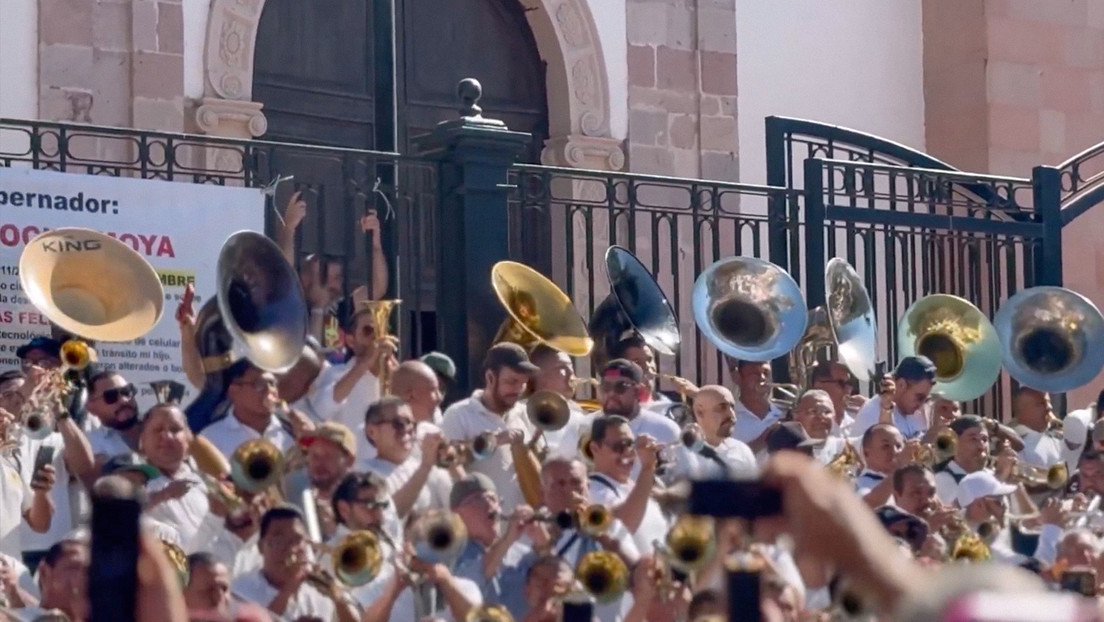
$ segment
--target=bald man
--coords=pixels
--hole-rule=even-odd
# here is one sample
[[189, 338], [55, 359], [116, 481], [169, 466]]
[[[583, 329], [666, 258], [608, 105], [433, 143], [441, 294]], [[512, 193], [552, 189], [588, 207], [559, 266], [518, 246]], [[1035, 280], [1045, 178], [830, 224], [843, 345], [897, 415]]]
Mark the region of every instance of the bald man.
[[438, 377], [431, 367], [419, 360], [410, 360], [400, 364], [393, 373], [391, 379], [391, 394], [400, 398], [409, 406], [416, 422], [427, 422], [439, 424], [441, 417], [440, 405], [443, 399], [443, 393], [439, 385]]
[[691, 476], [700, 479], [723, 477], [727, 476], [750, 477], [757, 475], [758, 468], [755, 456], [747, 444], [730, 436], [736, 421], [736, 404], [733, 394], [725, 387], [717, 385], [707, 385], [700, 388], [693, 401], [693, 412], [695, 420], [704, 432], [705, 446], [700, 453], [694, 454]]

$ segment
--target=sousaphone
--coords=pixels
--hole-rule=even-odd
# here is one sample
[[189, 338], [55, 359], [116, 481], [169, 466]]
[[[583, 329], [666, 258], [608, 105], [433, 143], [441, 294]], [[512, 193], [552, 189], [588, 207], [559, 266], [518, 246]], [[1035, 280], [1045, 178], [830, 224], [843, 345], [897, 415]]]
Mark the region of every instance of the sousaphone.
[[866, 382], [873, 376], [877, 353], [877, 328], [871, 299], [857, 272], [845, 259], [833, 258], [827, 264], [824, 276], [826, 303], [809, 311], [808, 327], [802, 340], [791, 353], [790, 364], [791, 379], [801, 387], [807, 387], [811, 370], [815, 364], [817, 353], [826, 347], [834, 352], [830, 359], [842, 362], [856, 379]]
[[221, 249], [217, 265], [217, 282], [216, 297], [207, 301], [199, 311], [196, 322], [196, 340], [206, 378], [203, 390], [186, 410], [190, 427], [200, 429], [211, 419], [226, 390], [222, 372], [243, 357], [264, 371], [283, 373], [293, 368], [307, 348], [308, 308], [298, 276], [278, 246], [263, 234], [249, 231], [240, 231], [230, 236]]
[[52, 322], [66, 331], [91, 341], [126, 342], [146, 335], [157, 323], [163, 312], [164, 292], [158, 274], [148, 262], [128, 245], [100, 232], [83, 228], [63, 228], [44, 232], [26, 244], [19, 263], [21, 285], [29, 301]]
[[935, 364], [937, 389], [952, 401], [963, 401], [974, 399], [988, 391], [998, 377], [1001, 367], [1001, 343], [993, 326], [980, 309], [963, 298], [946, 294], [934, 294], [922, 298], [911, 305], [898, 324], [898, 358], [917, 355], [925, 356]]
[[590, 319], [588, 327], [591, 335], [596, 341], [593, 357], [598, 368], [610, 360], [610, 352], [623, 340], [635, 334], [639, 334], [646, 344], [659, 354], [674, 355], [678, 349], [681, 342], [676, 316], [663, 291], [652, 275], [636, 256], [626, 249], [616, 245], [608, 248], [605, 254], [606, 266], [611, 292], [595, 310]]
[[1004, 365], [1012, 377], [1025, 386], [1051, 393], [1063, 393], [1084, 385], [1096, 377], [1104, 366], [1104, 317], [1095, 305], [1081, 294], [1065, 288], [1042, 286], [1023, 290], [1006, 301], [994, 317], [994, 327], [1001, 340]]
[[697, 278], [692, 293], [692, 305], [696, 322], [703, 335], [721, 352], [737, 360], [764, 362], [789, 353], [805, 335], [808, 319], [806, 306], [798, 285], [786, 271], [772, 263], [753, 257], [732, 257], [716, 261]]
[[577, 357], [589, 355], [594, 344], [581, 317], [566, 294], [551, 281], [529, 266], [511, 261], [502, 261], [494, 265], [491, 275], [492, 285], [500, 302], [510, 316], [504, 321], [494, 339], [495, 344], [506, 341], [515, 343], [529, 350], [538, 344], [543, 344]]

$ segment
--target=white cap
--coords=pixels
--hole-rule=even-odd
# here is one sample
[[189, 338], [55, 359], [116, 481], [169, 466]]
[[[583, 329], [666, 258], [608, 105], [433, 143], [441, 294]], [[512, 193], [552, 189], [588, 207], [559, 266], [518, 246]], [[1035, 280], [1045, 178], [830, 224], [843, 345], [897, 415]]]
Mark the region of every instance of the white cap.
[[1006, 496], [1011, 494], [1018, 488], [1014, 485], [1000, 482], [993, 473], [987, 470], [982, 470], [965, 476], [959, 483], [956, 496], [956, 500], [961, 508], [965, 508], [971, 503], [983, 497], [1000, 496]]
[[1092, 418], [1093, 414], [1090, 409], [1080, 409], [1067, 414], [1063, 421], [1063, 437], [1069, 447], [1077, 448], [1084, 444], [1088, 435], [1089, 428], [1092, 424]]

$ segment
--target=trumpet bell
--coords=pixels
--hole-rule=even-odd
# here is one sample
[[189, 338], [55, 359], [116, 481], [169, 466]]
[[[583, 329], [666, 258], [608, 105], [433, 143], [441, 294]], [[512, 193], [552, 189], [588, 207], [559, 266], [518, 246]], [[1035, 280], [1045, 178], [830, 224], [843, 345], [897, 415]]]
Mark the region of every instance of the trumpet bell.
[[567, 425], [571, 413], [569, 404], [563, 396], [553, 391], [537, 391], [528, 398], [526, 404], [527, 415], [531, 422], [538, 428], [546, 432], [555, 432]]
[[308, 324], [308, 309], [298, 275], [287, 261], [278, 245], [262, 234], [249, 231], [240, 231], [230, 236], [221, 249], [217, 264], [217, 304], [224, 326], [249, 360], [259, 368], [276, 373], [287, 372], [298, 360], [306, 343]]
[[573, 356], [585, 356], [591, 352], [593, 345], [585, 324], [569, 298], [551, 281], [529, 266], [511, 261], [501, 261], [492, 268], [492, 285], [500, 302], [508, 313], [508, 317], [499, 330], [493, 342], [509, 341], [529, 349], [538, 344], [544, 344]]
[[87, 368], [90, 363], [94, 362], [97, 358], [95, 350], [85, 342], [79, 339], [70, 339], [62, 344], [60, 351], [60, 357], [62, 365], [66, 370], [82, 371]]
[[613, 517], [612, 512], [604, 506], [598, 504], [594, 504], [587, 507], [580, 513], [579, 520], [579, 529], [586, 534], [592, 536], [599, 536], [605, 534], [612, 525]]
[[418, 558], [429, 563], [440, 563], [449, 564], [459, 556], [466, 546], [468, 537], [465, 525], [457, 514], [441, 510], [434, 510], [427, 513], [415, 526], [415, 553]]
[[20, 281], [28, 300], [52, 322], [66, 331], [90, 340], [116, 342], [130, 341], [146, 334], [157, 324], [163, 312], [164, 292], [158, 274], [148, 262], [128, 245], [100, 232], [82, 228], [61, 228], [42, 233], [29, 242], [20, 256], [19, 267]]
[[371, 582], [378, 576], [382, 566], [383, 558], [379, 540], [375, 534], [369, 531], [361, 530], [352, 533], [344, 537], [333, 551], [332, 556], [334, 575], [342, 584], [352, 587], [357, 587], [365, 585]]
[[255, 494], [267, 490], [278, 483], [284, 472], [284, 456], [275, 445], [266, 439], [254, 439], [243, 443], [236, 449], [230, 461], [231, 465], [230, 476], [235, 485], [241, 490]]
[[465, 622], [514, 622], [514, 618], [504, 606], [500, 605], [482, 605], [482, 606], [472, 609], [465, 618]]
[[796, 281], [780, 267], [767, 261], [749, 257], [733, 257], [718, 261], [703, 272], [696, 281], [692, 293], [692, 302], [695, 319], [704, 336], [723, 353], [737, 360], [768, 361], [790, 352], [805, 334], [808, 316], [801, 293]]
[[606, 250], [605, 259], [611, 292], [595, 310], [588, 325], [590, 333], [597, 341], [594, 356], [600, 366], [610, 359], [610, 352], [624, 339], [634, 334], [639, 334], [646, 344], [660, 354], [675, 355], [681, 342], [676, 316], [663, 291], [650, 272], [636, 256], [625, 248], [614, 245]]
[[41, 441], [49, 437], [53, 431], [53, 426], [50, 418], [38, 410], [27, 413], [22, 419], [22, 426], [23, 434], [27, 436], [30, 440]]
[[936, 294], [922, 298], [911, 305], [898, 324], [898, 353], [901, 358], [917, 355], [927, 356], [935, 364], [937, 388], [949, 399], [957, 401], [971, 400], [987, 392], [996, 380], [1001, 370], [1001, 344], [994, 326], [976, 306], [961, 297], [944, 294]]
[[1104, 368], [1104, 317], [1095, 305], [1085, 297], [1068, 289], [1057, 287], [1034, 287], [1019, 292], [1002, 305], [993, 321], [1002, 344], [1003, 363], [1011, 376], [1021, 384], [1044, 392], [1063, 393], [1087, 384]]
[[680, 433], [680, 441], [684, 447], [694, 454], [702, 450], [705, 444], [704, 433], [701, 427], [696, 423], [688, 423], [682, 429]]
[[628, 587], [629, 571], [623, 560], [617, 554], [607, 551], [592, 551], [584, 555], [580, 560], [576, 569], [576, 577], [586, 591], [600, 603], [608, 603], [620, 598]]
[[470, 447], [471, 453], [474, 460], [479, 461], [489, 459], [494, 453], [497, 448], [497, 442], [494, 433], [486, 432], [472, 439]]
[[696, 571], [709, 562], [715, 552], [715, 544], [714, 521], [708, 517], [683, 515], [675, 524], [667, 534], [665, 542], [669, 553], [668, 558], [668, 563], [680, 571], [688, 573]]

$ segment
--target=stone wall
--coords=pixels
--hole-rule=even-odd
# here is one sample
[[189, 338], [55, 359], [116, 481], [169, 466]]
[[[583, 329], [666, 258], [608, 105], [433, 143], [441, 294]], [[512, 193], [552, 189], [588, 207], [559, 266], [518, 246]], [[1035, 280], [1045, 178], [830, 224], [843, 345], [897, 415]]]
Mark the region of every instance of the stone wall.
[[183, 101], [183, 29], [181, 0], [39, 0], [39, 111], [41, 119], [160, 130], [182, 130], [184, 126]]
[[627, 15], [629, 103], [628, 166], [634, 172], [729, 180], [734, 182], [738, 178], [736, 117], [737, 97], [735, 0], [627, 0]]

